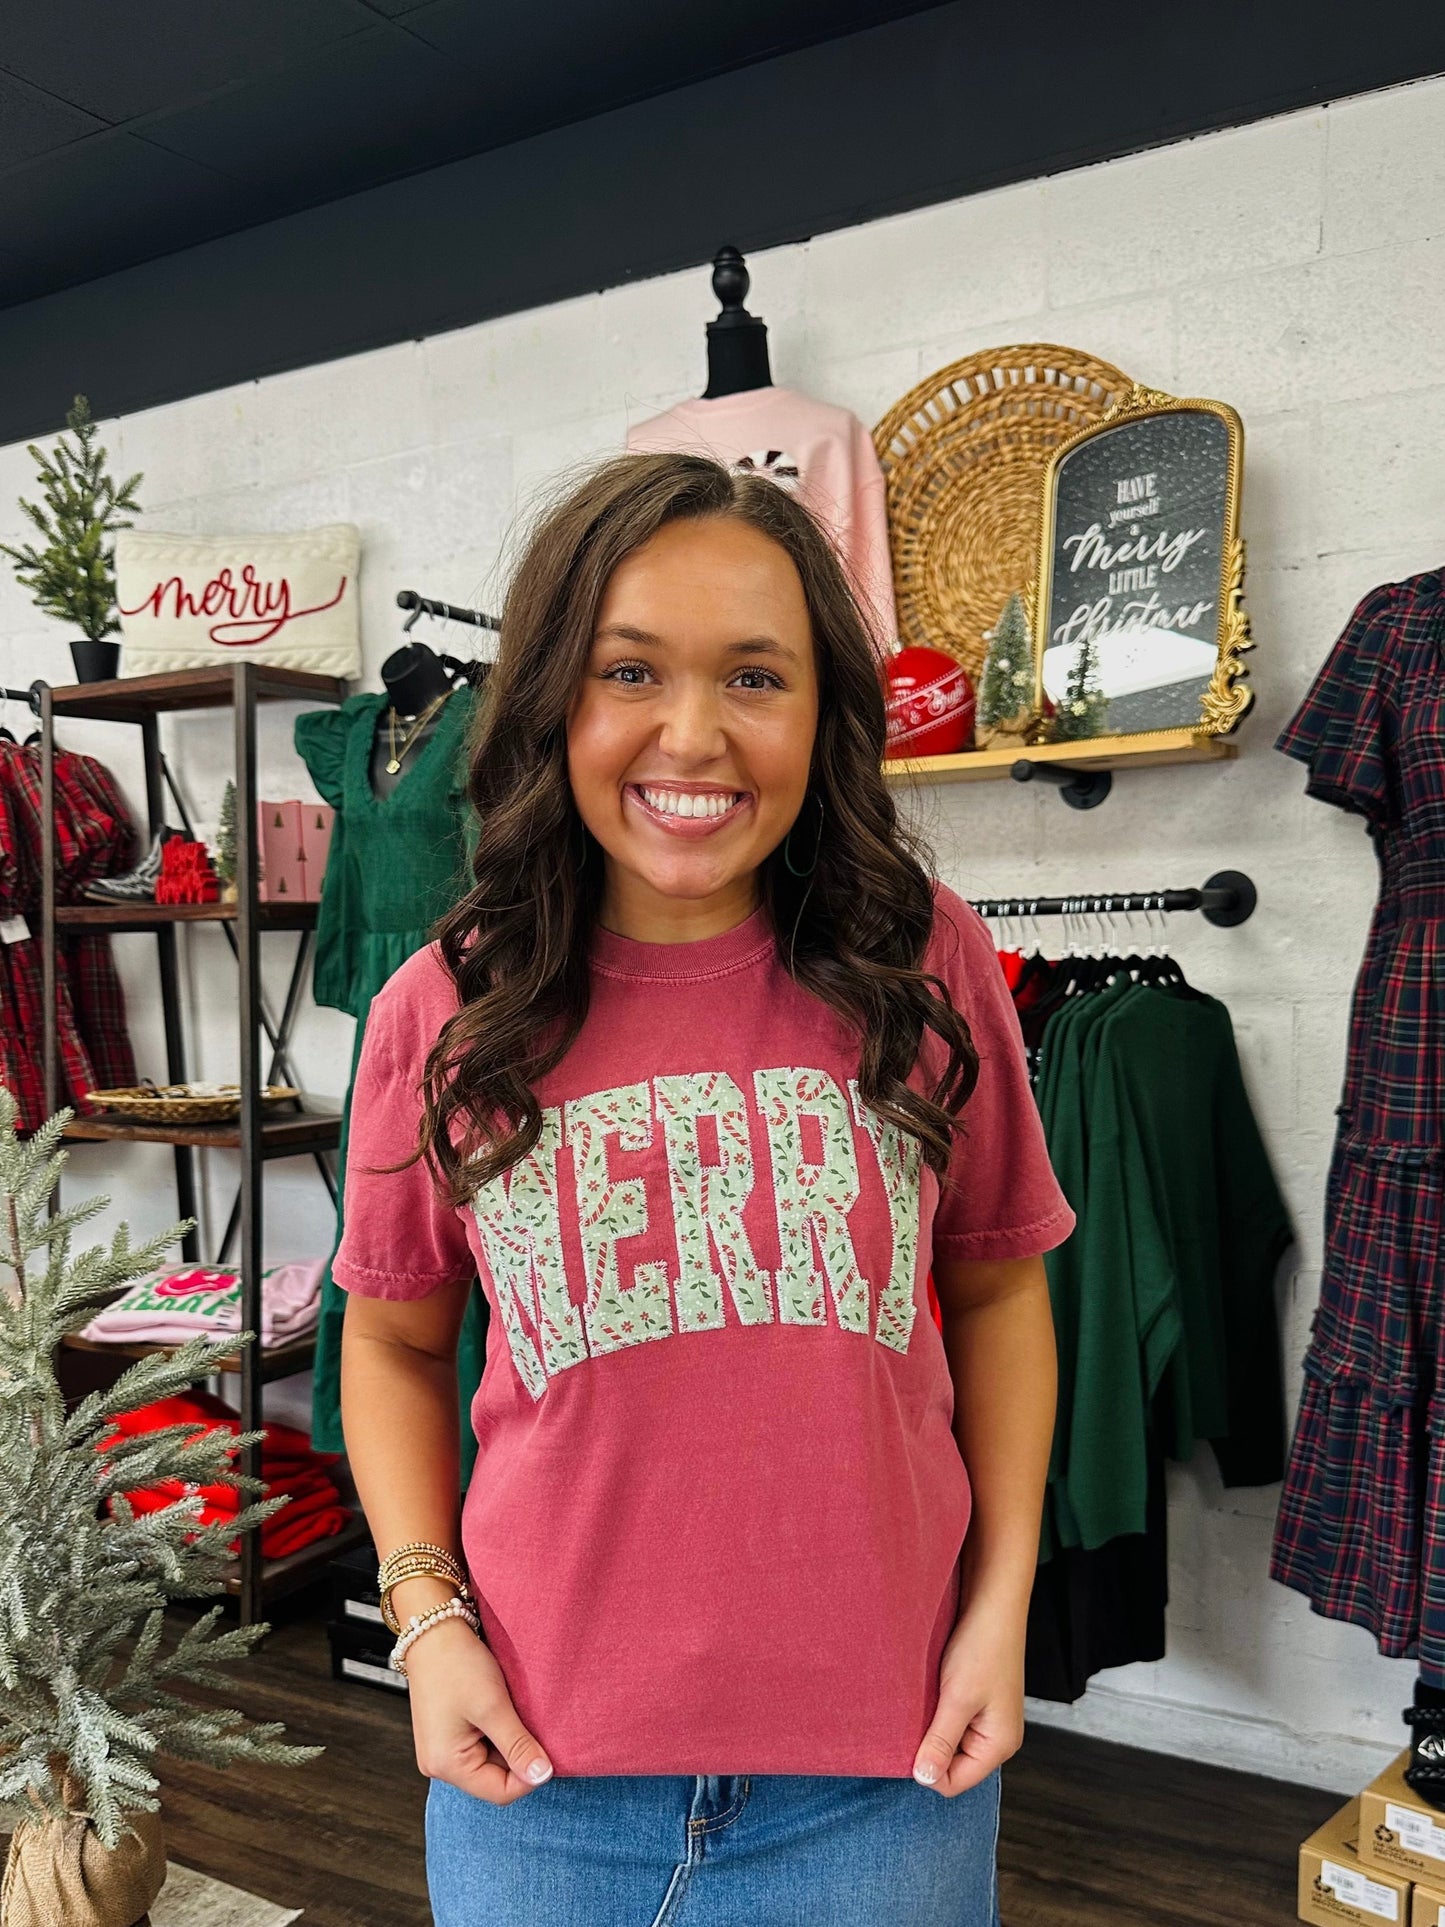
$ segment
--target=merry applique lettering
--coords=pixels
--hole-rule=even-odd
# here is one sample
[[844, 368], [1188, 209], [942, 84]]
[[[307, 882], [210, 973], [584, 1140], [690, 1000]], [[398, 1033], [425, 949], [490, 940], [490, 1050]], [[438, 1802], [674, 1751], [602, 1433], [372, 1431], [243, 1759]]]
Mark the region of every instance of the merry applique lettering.
[[[549, 1380], [576, 1364], [640, 1343], [715, 1330], [727, 1324], [726, 1306], [739, 1324], [833, 1325], [906, 1353], [914, 1322], [921, 1170], [919, 1141], [867, 1107], [852, 1078], [845, 1089], [822, 1069], [787, 1066], [754, 1071], [750, 1101], [737, 1081], [721, 1070], [659, 1076], [543, 1108], [541, 1136], [533, 1152], [479, 1190], [471, 1205], [515, 1369], [532, 1398], [541, 1399]], [[671, 1216], [669, 1260], [626, 1261], [620, 1243], [654, 1231], [644, 1180], [609, 1174], [609, 1148], [618, 1153], [663, 1151]], [[860, 1195], [862, 1146], [886, 1197], [893, 1238], [890, 1269], [874, 1295], [859, 1263], [847, 1218]], [[584, 1276], [575, 1296], [568, 1283], [559, 1174], [564, 1146], [570, 1153]], [[744, 1209], [758, 1187], [771, 1203], [773, 1269], [762, 1261], [744, 1224]], [[756, 1169], [751, 1118], [761, 1119], [767, 1144], [766, 1169]]]

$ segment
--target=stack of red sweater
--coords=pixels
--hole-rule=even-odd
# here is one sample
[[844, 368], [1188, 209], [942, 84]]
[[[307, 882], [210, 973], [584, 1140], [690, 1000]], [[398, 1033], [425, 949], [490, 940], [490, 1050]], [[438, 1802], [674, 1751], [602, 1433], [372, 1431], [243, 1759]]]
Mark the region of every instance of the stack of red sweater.
[[[340, 1456], [315, 1453], [305, 1433], [283, 1425], [267, 1424], [261, 1450], [261, 1474], [269, 1497], [286, 1495], [291, 1502], [261, 1525], [262, 1557], [278, 1559], [341, 1531], [350, 1517], [327, 1470]], [[190, 1422], [189, 1438], [220, 1429], [237, 1435], [240, 1421], [227, 1405], [201, 1390], [185, 1395], [159, 1400], [117, 1418], [101, 1449], [122, 1438]], [[198, 1523], [217, 1524], [236, 1516], [242, 1502], [235, 1485], [220, 1483], [202, 1486], [171, 1479], [124, 1495], [136, 1513], [153, 1512], [184, 1497], [199, 1495], [204, 1501]]]

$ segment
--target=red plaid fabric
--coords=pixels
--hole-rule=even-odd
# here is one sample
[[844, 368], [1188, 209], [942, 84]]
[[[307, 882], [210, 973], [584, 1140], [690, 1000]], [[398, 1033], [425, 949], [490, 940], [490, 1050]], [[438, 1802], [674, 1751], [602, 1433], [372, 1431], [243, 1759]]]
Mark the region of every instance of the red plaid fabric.
[[[29, 1016], [20, 980], [26, 976], [28, 960], [21, 957], [22, 952], [36, 953], [34, 939], [20, 943], [0, 943], [0, 1082], [13, 1093], [19, 1108], [21, 1128], [32, 1129], [44, 1116], [43, 1089], [34, 1025]], [[0, 742], [0, 920], [20, 915], [32, 898], [33, 880], [24, 856], [28, 845], [22, 842], [5, 779], [6, 755], [13, 746]], [[38, 967], [38, 953], [32, 959]]]
[[1445, 1689], [1445, 1208], [1445, 603], [1445, 573], [1433, 572], [1375, 590], [1362, 601], [1277, 747], [1308, 765], [1307, 792], [1364, 817], [1380, 862], [1381, 892], [1352, 1002], [1345, 1082], [1326, 1192], [1326, 1257], [1271, 1557], [1271, 1576], [1306, 1595], [1317, 1612], [1368, 1627], [1386, 1655], [1418, 1659], [1423, 1678]]
[[[56, 757], [57, 819], [69, 818], [78, 851], [70, 867], [62, 866], [64, 886], [73, 902], [81, 900], [84, 886], [97, 878], [119, 874], [132, 867], [137, 858], [135, 833], [112, 773], [92, 758], [62, 752]], [[123, 990], [114, 963], [110, 937], [92, 931], [69, 939], [67, 945], [76, 1020], [100, 1088], [126, 1087], [136, 1083], [136, 1066], [127, 1026]]]
[[[0, 915], [25, 914], [33, 934], [29, 940], [0, 946], [0, 1013], [5, 1020], [0, 1042], [0, 1076], [18, 1100], [21, 1129], [34, 1130], [45, 1117], [42, 1052], [44, 999], [39, 937], [42, 865], [41, 763], [37, 749], [0, 743]], [[107, 935], [88, 933], [58, 943], [56, 1001], [61, 1098], [83, 1113], [93, 1109], [82, 1094], [91, 1088], [135, 1083], [135, 1060], [126, 1027], [124, 999]], [[56, 853], [59, 901], [77, 901], [84, 883], [125, 866], [135, 840], [110, 774], [91, 759], [60, 753], [56, 760]]]

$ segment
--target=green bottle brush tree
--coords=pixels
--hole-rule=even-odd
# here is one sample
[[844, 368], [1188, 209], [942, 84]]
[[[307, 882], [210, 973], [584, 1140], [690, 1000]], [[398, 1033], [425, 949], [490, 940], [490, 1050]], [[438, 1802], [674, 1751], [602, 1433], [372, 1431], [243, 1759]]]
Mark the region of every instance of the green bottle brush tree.
[[980, 681], [976, 721], [976, 739], [982, 748], [997, 739], [1022, 736], [1032, 718], [1035, 683], [1032, 642], [1022, 597], [1016, 592], [1009, 596], [991, 634]]
[[243, 1758], [271, 1764], [299, 1764], [321, 1750], [284, 1743], [277, 1723], [252, 1723], [236, 1710], [201, 1703], [178, 1688], [225, 1685], [222, 1668], [246, 1655], [267, 1627], [219, 1629], [220, 1605], [168, 1632], [166, 1606], [221, 1592], [235, 1534], [271, 1515], [286, 1499], [255, 1500], [222, 1524], [198, 1525], [199, 1495], [138, 1516], [123, 1495], [163, 1480], [235, 1484], [248, 1497], [262, 1488], [233, 1467], [236, 1436], [183, 1424], [133, 1437], [117, 1436], [111, 1421], [156, 1399], [181, 1393], [236, 1349], [236, 1337], [199, 1338], [132, 1363], [109, 1389], [91, 1393], [68, 1412], [56, 1371], [58, 1348], [122, 1288], [155, 1267], [188, 1225], [134, 1247], [123, 1223], [106, 1246], [72, 1251], [72, 1235], [110, 1202], [96, 1197], [49, 1214], [48, 1205], [66, 1158], [59, 1142], [71, 1112], [62, 1110], [25, 1142], [17, 1136], [15, 1100], [0, 1086], [0, 1822], [14, 1828], [0, 1905], [6, 1927], [138, 1927], [165, 1879], [155, 1760], [160, 1754], [219, 1766]]
[[[134, 526], [130, 518], [140, 510], [135, 494], [144, 476], [138, 472], [118, 486], [107, 471], [107, 452], [97, 441], [98, 431], [85, 396], [77, 394], [65, 420], [73, 441], [61, 434], [51, 456], [34, 443], [27, 448], [41, 475], [42, 500], [38, 503], [21, 498], [19, 506], [38, 533], [41, 546], [0, 544], [0, 551], [14, 563], [17, 579], [44, 613], [79, 629], [84, 642], [71, 644], [78, 674], [85, 680], [85, 644], [105, 644], [120, 631], [112, 536], [117, 530]], [[111, 642], [106, 653], [115, 656], [119, 647]]]

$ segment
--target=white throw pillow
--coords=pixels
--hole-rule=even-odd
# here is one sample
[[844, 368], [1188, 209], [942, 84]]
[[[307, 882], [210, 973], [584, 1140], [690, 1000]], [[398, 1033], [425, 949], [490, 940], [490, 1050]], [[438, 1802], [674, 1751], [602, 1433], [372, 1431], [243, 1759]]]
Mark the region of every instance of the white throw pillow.
[[122, 675], [138, 676], [243, 659], [346, 678], [360, 675], [358, 575], [361, 533], [355, 525], [340, 523], [298, 533], [236, 536], [178, 534], [140, 528], [119, 531], [116, 540], [117, 597], [122, 622]]

